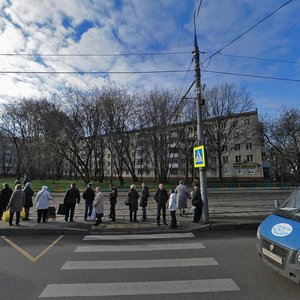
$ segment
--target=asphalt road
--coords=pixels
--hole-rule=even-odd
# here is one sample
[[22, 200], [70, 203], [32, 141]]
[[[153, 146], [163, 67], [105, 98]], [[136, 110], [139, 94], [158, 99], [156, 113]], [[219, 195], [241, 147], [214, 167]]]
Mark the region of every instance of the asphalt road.
[[189, 233], [179, 233], [179, 236], [169, 235], [127, 235], [67, 236], [22, 236], [0, 237], [0, 278], [1, 298], [6, 299], [68, 299], [140, 299], [142, 293], [143, 299], [155, 300], [160, 299], [260, 299], [299, 299], [300, 286], [283, 277], [264, 265], [255, 250], [255, 230], [233, 230], [229, 231], [209, 231]]

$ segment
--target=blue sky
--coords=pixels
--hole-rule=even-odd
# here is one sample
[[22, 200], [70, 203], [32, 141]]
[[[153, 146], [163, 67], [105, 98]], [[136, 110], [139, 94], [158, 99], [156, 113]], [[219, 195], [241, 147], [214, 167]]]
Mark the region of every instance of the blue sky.
[[[125, 84], [142, 89], [170, 89], [184, 94], [194, 79], [192, 60], [194, 30], [193, 25], [193, 14], [198, 8], [200, 0], [32, 0], [0, 0], [0, 102], [27, 97], [49, 96], [66, 87], [73, 86], [84, 89], [104, 84], [106, 79], [114, 81], [118, 84]], [[259, 112], [276, 114], [282, 105], [299, 108], [300, 82], [300, 0], [293, 0], [280, 10], [209, 60], [206, 59], [289, 0], [202, 0], [201, 10], [196, 19], [199, 47], [201, 52], [202, 72], [202, 82], [209, 87], [224, 83], [232, 83], [239, 87], [247, 87]], [[142, 72], [172, 70], [182, 72], [156, 73], [147, 74]], [[158, 52], [171, 53], [156, 55], [123, 55], [154, 53]], [[107, 73], [94, 75], [84, 73], [102, 71]], [[51, 74], [47, 72], [70, 72], [70, 74]], [[258, 77], [282, 78], [282, 80], [264, 79]], [[113, 72], [130, 72], [122, 75]], [[43, 74], [25, 72], [44, 72]], [[241, 74], [233, 76], [228, 73]], [[191, 72], [183, 72], [190, 68]], [[99, 54], [94, 57], [89, 54]]]

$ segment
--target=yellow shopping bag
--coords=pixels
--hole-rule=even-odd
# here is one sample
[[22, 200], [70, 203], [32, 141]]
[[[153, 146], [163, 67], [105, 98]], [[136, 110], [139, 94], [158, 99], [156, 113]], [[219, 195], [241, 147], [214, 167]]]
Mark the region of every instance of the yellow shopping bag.
[[2, 216], [2, 220], [5, 222], [8, 222], [9, 220], [10, 214], [10, 210], [6, 210], [3, 214]]
[[23, 207], [20, 213], [20, 217], [23, 219], [27, 218], [26, 217], [25, 208]]

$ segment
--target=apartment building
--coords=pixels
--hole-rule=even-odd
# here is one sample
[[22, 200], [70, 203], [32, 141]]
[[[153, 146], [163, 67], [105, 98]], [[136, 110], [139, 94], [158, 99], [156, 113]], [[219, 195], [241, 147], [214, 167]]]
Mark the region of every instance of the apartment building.
[[[208, 119], [205, 122], [205, 142], [207, 162], [207, 177], [209, 181], [260, 181], [264, 180], [262, 154], [262, 138], [257, 111], [250, 111], [225, 117]], [[175, 125], [168, 129], [167, 151], [168, 161], [163, 161], [168, 174], [168, 179], [177, 179], [182, 178], [191, 179], [198, 175], [198, 171], [194, 169], [193, 160], [193, 147], [198, 146], [197, 141], [197, 132], [195, 123], [187, 123], [179, 125]], [[157, 175], [157, 168], [160, 166], [155, 166], [155, 162], [153, 149], [147, 141], [151, 132], [149, 128], [149, 134], [134, 132], [135, 140], [132, 153], [135, 161], [135, 173], [140, 180], [153, 180]], [[110, 168], [105, 170], [106, 176], [112, 176], [116, 175], [111, 159], [111, 155], [107, 152], [105, 165]], [[124, 178], [131, 178], [130, 172], [125, 168], [123, 175]], [[160, 151], [155, 155], [160, 157], [167, 153]]]

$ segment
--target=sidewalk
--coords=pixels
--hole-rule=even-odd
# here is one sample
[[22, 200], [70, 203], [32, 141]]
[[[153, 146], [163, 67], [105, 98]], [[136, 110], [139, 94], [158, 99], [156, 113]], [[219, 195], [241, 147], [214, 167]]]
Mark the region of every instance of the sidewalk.
[[[137, 232], [141, 233], [160, 232], [188, 232], [196, 230], [210, 230], [243, 228], [256, 228], [262, 220], [274, 210], [272, 194], [269, 199], [262, 201], [250, 194], [242, 197], [238, 194], [210, 194], [209, 207], [210, 214], [209, 219], [209, 224], [193, 223], [193, 216], [190, 208], [186, 208], [186, 213], [181, 217], [177, 214], [177, 229], [170, 229], [170, 215], [167, 210], [167, 221], [168, 225], [157, 226], [156, 219], [156, 204], [154, 200], [150, 198], [147, 210], [147, 222], [140, 221], [141, 217], [141, 210], [138, 211], [138, 222], [133, 223], [129, 221], [129, 212], [128, 208], [124, 203], [126, 197], [126, 193], [119, 193], [118, 202], [116, 206], [116, 222], [112, 222], [108, 219], [109, 211], [109, 201], [106, 194], [104, 205], [105, 209], [103, 223], [96, 227], [93, 225], [95, 221], [84, 221], [83, 217], [84, 213], [84, 203], [83, 199], [75, 209], [74, 222], [65, 222], [63, 215], [57, 215], [55, 220], [49, 219], [47, 223], [36, 223], [36, 212], [35, 208], [31, 208], [29, 221], [21, 221], [19, 226], [15, 225], [11, 226], [6, 222], [0, 221], [0, 235], [25, 234], [73, 234], [128, 233]], [[64, 194], [52, 194], [53, 198], [51, 205], [57, 208], [62, 201]]]

